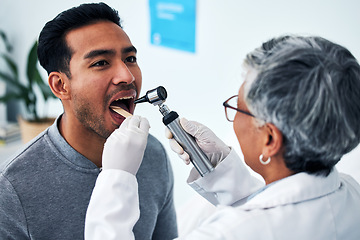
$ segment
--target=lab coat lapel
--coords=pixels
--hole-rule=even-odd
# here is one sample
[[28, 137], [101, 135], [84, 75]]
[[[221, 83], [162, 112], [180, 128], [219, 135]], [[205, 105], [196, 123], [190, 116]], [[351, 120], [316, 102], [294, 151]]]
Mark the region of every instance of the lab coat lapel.
[[305, 201], [321, 197], [330, 193], [336, 190], [340, 187], [340, 183], [339, 174], [335, 168], [327, 177], [311, 175], [306, 173], [299, 173], [280, 180], [274, 183], [263, 191], [258, 194], [251, 199], [245, 204], [240, 207], [246, 210], [270, 208], [275, 207], [281, 205], [291, 204]]

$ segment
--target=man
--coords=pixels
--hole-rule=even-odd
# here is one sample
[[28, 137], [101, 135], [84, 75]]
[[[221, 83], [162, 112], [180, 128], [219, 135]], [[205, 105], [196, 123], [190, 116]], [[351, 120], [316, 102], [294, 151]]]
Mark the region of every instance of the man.
[[[116, 11], [103, 3], [97, 4], [84, 4], [61, 13], [45, 25], [39, 37], [38, 55], [40, 63], [48, 73], [49, 84], [53, 92], [62, 101], [64, 112], [54, 124], [26, 146], [22, 152], [8, 162], [0, 176], [0, 239], [82, 239], [84, 234], [84, 224], [86, 211], [94, 184], [102, 166], [102, 155], [104, 144], [109, 135], [122, 124], [125, 118], [111, 110], [111, 106], [118, 106], [133, 114], [134, 109], [134, 101], [138, 96], [142, 83], [141, 72], [136, 60], [136, 49], [120, 25], [120, 20]], [[176, 219], [173, 202], [173, 176], [169, 161], [161, 144], [154, 137], [149, 136], [143, 160], [137, 175], [140, 198], [140, 219], [134, 230], [136, 239], [171, 239], [177, 236]]]

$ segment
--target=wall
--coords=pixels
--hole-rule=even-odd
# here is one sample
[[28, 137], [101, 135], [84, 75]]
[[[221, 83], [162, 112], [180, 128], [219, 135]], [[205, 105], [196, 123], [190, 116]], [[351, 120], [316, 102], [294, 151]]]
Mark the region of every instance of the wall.
[[[166, 87], [169, 95], [167, 103], [170, 108], [177, 111], [181, 116], [204, 123], [229, 144], [233, 146], [240, 151], [230, 123], [226, 121], [222, 104], [225, 99], [237, 93], [240, 82], [240, 66], [245, 54], [253, 49], [272, 36], [288, 33], [320, 35], [345, 46], [359, 59], [360, 55], [360, 32], [358, 28], [360, 21], [360, 2], [356, 0], [306, 0], [300, 1], [278, 0], [271, 1], [265, 0], [242, 1], [238, 0], [198, 0], [197, 23], [197, 52], [193, 54], [150, 45], [149, 34], [149, 21], [148, 0], [110, 0], [106, 3], [118, 10], [123, 20], [124, 29], [128, 34], [138, 50], [138, 59], [143, 75], [143, 94], [149, 89], [162, 85]], [[57, 13], [70, 7], [75, 6], [85, 1], [67, 0], [59, 1], [37, 0], [28, 1], [14, 0], [0, 0], [0, 28], [5, 29], [9, 34], [10, 39], [18, 46], [14, 54], [20, 64], [25, 64], [24, 57], [31, 44], [47, 21], [55, 17]], [[136, 114], [146, 116], [152, 125], [151, 132], [163, 142], [171, 159], [175, 175], [175, 189], [176, 205], [181, 206], [186, 201], [193, 196], [193, 192], [185, 183], [186, 178], [189, 167], [184, 165], [168, 147], [167, 141], [164, 137], [164, 128], [161, 122], [161, 115], [156, 108], [147, 104], [137, 106]], [[359, 147], [347, 156], [339, 167], [347, 172], [359, 176], [360, 163], [356, 158], [360, 152]], [[63, 111], [59, 101], [53, 100], [47, 110], [52, 115], [57, 115]]]

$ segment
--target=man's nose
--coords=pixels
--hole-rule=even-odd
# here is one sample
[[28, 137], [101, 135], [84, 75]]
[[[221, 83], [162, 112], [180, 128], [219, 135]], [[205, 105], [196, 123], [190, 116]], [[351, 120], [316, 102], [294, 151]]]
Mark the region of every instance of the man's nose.
[[134, 76], [131, 72], [127, 66], [124, 62], [120, 62], [116, 69], [116, 74], [113, 79], [113, 84], [118, 85], [116, 84], [124, 83], [129, 84], [135, 81], [135, 77]]

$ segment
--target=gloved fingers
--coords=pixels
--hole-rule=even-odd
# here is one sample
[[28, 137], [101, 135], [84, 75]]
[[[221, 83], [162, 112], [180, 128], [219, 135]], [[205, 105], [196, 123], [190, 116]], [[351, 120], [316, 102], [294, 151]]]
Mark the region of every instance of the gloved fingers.
[[169, 144], [171, 149], [176, 153], [177, 153], [180, 158], [188, 165], [190, 162], [190, 157], [179, 144], [176, 140], [172, 138], [173, 139], [169, 139]]
[[102, 158], [103, 159], [102, 163], [103, 169], [118, 169], [126, 171], [134, 175], [136, 174], [140, 165], [142, 161], [146, 146], [147, 142], [148, 131], [150, 126], [147, 119], [139, 116], [132, 116], [124, 120], [120, 127], [113, 132], [106, 141], [104, 147]]
[[172, 138], [173, 139], [169, 139], [169, 143], [170, 147], [172, 150], [173, 151], [178, 154], [180, 155], [184, 153], [184, 150], [183, 149], [176, 140]]
[[190, 157], [185, 151], [184, 153], [180, 155], [179, 153], [178, 156], [183, 160], [186, 165], [190, 164]]
[[123, 121], [118, 129], [124, 129], [128, 128], [130, 121], [133, 117], [134, 116], [131, 116], [127, 118]]
[[136, 118], [136, 116], [130, 116], [131, 117], [126, 118], [119, 127], [119, 128], [114, 131], [107, 140], [106, 142], [109, 142], [112, 138], [116, 138], [120, 139], [125, 136], [127, 131], [129, 130], [131, 124], [132, 126], [137, 120], [135, 119], [133, 120], [134, 117]]
[[129, 117], [124, 120], [125, 123], [128, 118], [130, 120], [126, 122], [128, 122], [128, 128], [133, 127], [138, 128], [140, 124], [141, 120], [141, 117], [137, 115], [132, 115], [134, 116]]
[[137, 138], [142, 135], [147, 135], [149, 131], [150, 125], [147, 119], [143, 117], [137, 116], [139, 115], [135, 115], [129, 117], [125, 119], [118, 129], [115, 129], [115, 130], [109, 137], [106, 142], [108, 142], [113, 141], [110, 139], [116, 138], [120, 140], [125, 137], [126, 138], [131, 136]]
[[185, 118], [181, 118], [180, 121], [180, 123], [184, 130], [190, 134], [191, 135], [195, 137], [196, 137], [196, 133], [198, 132], [198, 129], [196, 125], [194, 123], [196, 122], [190, 121], [189, 121]]
[[200, 123], [193, 121], [189, 121], [185, 118], [180, 119], [180, 123], [184, 129], [186, 131], [195, 138], [196, 142], [202, 151], [206, 154], [208, 158], [214, 166], [224, 159], [231, 152], [231, 148], [225, 144], [222, 140], [217, 137], [214, 132], [204, 125]]
[[[130, 129], [135, 131], [138, 132], [148, 132], [150, 127], [149, 121], [145, 118], [137, 115], [133, 115], [133, 116], [126, 118], [122, 124], [121, 125], [119, 129]], [[125, 130], [121, 130], [123, 131]]]
[[165, 130], [165, 137], [169, 139], [172, 139], [173, 137], [173, 136], [170, 130], [166, 127]]
[[139, 127], [142, 131], [147, 132], [149, 131], [150, 127], [149, 121], [145, 118], [143, 117], [141, 117], [141, 119]]

